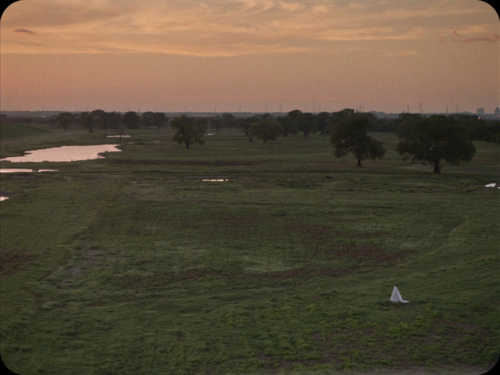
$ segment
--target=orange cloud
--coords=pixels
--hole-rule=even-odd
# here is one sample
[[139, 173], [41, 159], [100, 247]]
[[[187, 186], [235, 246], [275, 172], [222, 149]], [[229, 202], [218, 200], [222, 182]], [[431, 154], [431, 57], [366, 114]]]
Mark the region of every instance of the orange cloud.
[[467, 43], [476, 42], [496, 42], [500, 41], [500, 36], [497, 34], [492, 34], [492, 35], [476, 37], [472, 38], [463, 38], [465, 39], [461, 42]]
[[[172, 0], [160, 2], [153, 0], [118, 2], [110, 0], [43, 0], [36, 2], [18, 2], [8, 8], [2, 18], [2, 29], [14, 29], [17, 34], [35, 35], [30, 29], [37, 29], [36, 45], [26, 38], [16, 37], [11, 33], [0, 33], [2, 48], [2, 53], [33, 53], [37, 54], [80, 53], [158, 53], [199, 56], [229, 56], [277, 53], [320, 51], [337, 46], [342, 42], [369, 43], [379, 42], [416, 41], [435, 34], [440, 27], [445, 27], [447, 32], [453, 27], [442, 23], [456, 23], [457, 18], [467, 16], [469, 20], [486, 12], [468, 0], [458, 0], [453, 3], [427, 0], [416, 2], [402, 2], [398, 0], [340, 0], [333, 2], [329, 0], [319, 0], [312, 2], [304, 0], [195, 0], [188, 2], [181, 0]], [[462, 32], [469, 37], [461, 37], [459, 33], [453, 35], [453, 40], [463, 42], [496, 41], [497, 35], [480, 37], [496, 31], [485, 28], [480, 21], [474, 21], [474, 27], [482, 27], [480, 32], [463, 25]]]
[[33, 31], [28, 29], [18, 28], [20, 29], [15, 29], [14, 32], [17, 33], [22, 33], [30, 35], [34, 35], [37, 34]]
[[451, 40], [454, 42], [464, 43], [468, 43], [483, 42], [492, 43], [500, 41], [500, 36], [497, 34], [492, 34], [483, 36], [469, 37], [464, 37], [462, 34], [455, 30], [453, 30]]

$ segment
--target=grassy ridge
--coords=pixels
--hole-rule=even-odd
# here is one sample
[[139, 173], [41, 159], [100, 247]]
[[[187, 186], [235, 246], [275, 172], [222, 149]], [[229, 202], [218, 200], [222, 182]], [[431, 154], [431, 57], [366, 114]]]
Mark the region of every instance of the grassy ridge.
[[49, 131], [39, 126], [36, 126], [24, 124], [12, 124], [6, 123], [0, 125], [0, 138], [2, 141], [14, 139], [19, 138], [35, 136], [41, 135], [45, 135], [50, 133]]
[[[237, 132], [221, 132], [207, 137], [206, 145], [188, 150], [171, 142], [169, 131], [139, 130], [123, 143], [123, 152], [110, 154], [103, 160], [69, 163], [41, 163], [39, 167], [60, 169], [55, 174], [1, 175], [2, 189], [12, 197], [1, 206], [1, 356], [9, 368], [18, 373], [170, 373], [174, 374], [366, 371], [395, 371], [425, 367], [439, 372], [490, 368], [497, 359], [500, 347], [498, 257], [498, 189], [484, 189], [484, 183], [497, 182], [500, 158], [498, 145], [477, 142], [478, 154], [471, 164], [460, 167], [445, 167], [442, 176], [434, 176], [429, 168], [402, 162], [392, 150], [383, 161], [367, 161], [360, 170], [350, 158], [335, 160], [327, 140], [321, 136], [287, 138], [271, 144], [249, 143]], [[107, 140], [100, 134], [77, 133], [63, 140], [75, 144], [101, 143]], [[388, 300], [393, 286], [397, 284], [408, 305], [391, 304]], [[392, 134], [374, 134], [393, 150], [398, 139]], [[28, 144], [34, 148], [61, 144], [60, 138]], [[230, 178], [226, 183], [202, 182], [202, 178]], [[20, 144], [2, 152], [2, 156], [20, 152]]]

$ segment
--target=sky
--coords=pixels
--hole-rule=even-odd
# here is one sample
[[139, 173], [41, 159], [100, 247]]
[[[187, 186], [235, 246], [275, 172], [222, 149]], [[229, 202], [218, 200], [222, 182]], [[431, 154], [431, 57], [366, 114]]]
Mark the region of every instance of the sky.
[[475, 0], [128, 0], [22, 0], [12, 4], [3, 13], [0, 22], [0, 109], [4, 111], [21, 110], [44, 110], [89, 111], [99, 108], [106, 111], [271, 112], [286, 112], [297, 109], [307, 112], [336, 111], [347, 108], [369, 111], [428, 113], [466, 111], [475, 112], [479, 107], [491, 114], [500, 104], [500, 23], [498, 14], [489, 4]]

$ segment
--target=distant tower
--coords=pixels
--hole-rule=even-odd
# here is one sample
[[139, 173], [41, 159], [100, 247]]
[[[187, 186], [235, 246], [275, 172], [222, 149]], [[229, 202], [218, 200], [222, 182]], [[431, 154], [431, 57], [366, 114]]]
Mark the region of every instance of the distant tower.
[[423, 114], [423, 110], [422, 103], [420, 100], [419, 107], [419, 113], [422, 114]]
[[498, 117], [500, 117], [500, 108], [498, 107], [497, 106], [494, 112], [494, 114]]

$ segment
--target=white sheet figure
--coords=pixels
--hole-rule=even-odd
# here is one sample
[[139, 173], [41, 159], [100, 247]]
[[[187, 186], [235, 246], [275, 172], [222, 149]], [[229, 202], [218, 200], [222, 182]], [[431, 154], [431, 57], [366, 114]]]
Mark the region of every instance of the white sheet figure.
[[408, 302], [410, 301], [403, 300], [401, 295], [397, 287], [395, 286], [394, 285], [393, 291], [390, 300], [392, 302], [410, 303]]

